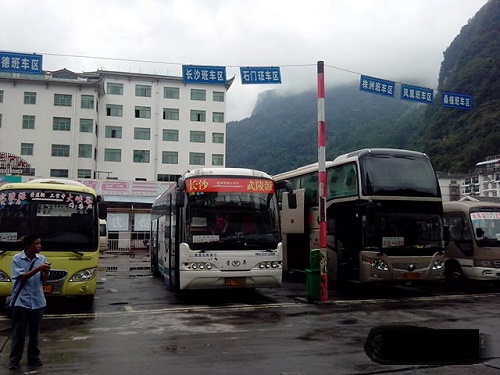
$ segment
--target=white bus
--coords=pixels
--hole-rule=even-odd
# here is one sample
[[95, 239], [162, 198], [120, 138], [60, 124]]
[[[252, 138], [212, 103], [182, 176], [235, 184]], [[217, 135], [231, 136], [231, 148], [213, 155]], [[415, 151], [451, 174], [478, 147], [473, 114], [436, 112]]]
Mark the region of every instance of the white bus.
[[204, 168], [186, 172], [178, 182], [157, 198], [152, 207], [151, 243], [150, 248], [151, 267], [154, 275], [163, 277], [167, 286], [175, 290], [226, 288], [280, 287], [282, 280], [282, 264], [283, 256], [275, 181], [267, 174], [256, 170], [233, 168]]
[[450, 238], [445, 253], [445, 272], [447, 283], [453, 287], [460, 286], [465, 280], [500, 281], [500, 203], [472, 200], [462, 200], [443, 203], [445, 222], [449, 229]]
[[[429, 159], [425, 154], [413, 151], [390, 149], [363, 149], [339, 156], [333, 161], [326, 162], [327, 182], [326, 210], [327, 230], [328, 276], [330, 280], [339, 282], [352, 281], [361, 283], [384, 281], [408, 281], [419, 280], [434, 281], [444, 279], [444, 247], [441, 194], [436, 175]], [[303, 270], [309, 267], [310, 250], [319, 248], [318, 199], [318, 165], [314, 164], [274, 176], [276, 182], [288, 180], [296, 196], [298, 210], [288, 210], [284, 204], [281, 217], [286, 271]]]

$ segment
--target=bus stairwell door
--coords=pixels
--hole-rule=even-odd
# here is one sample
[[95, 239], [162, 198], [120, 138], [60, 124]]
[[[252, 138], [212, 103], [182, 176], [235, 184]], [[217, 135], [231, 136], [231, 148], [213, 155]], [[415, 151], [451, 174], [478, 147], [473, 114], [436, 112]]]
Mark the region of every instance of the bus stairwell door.
[[296, 196], [297, 202], [297, 206], [294, 210], [290, 208], [288, 202], [288, 193], [286, 192], [283, 193], [281, 212], [281, 223], [282, 233], [290, 234], [291, 233], [304, 233], [305, 205], [305, 189], [299, 189], [294, 191]]

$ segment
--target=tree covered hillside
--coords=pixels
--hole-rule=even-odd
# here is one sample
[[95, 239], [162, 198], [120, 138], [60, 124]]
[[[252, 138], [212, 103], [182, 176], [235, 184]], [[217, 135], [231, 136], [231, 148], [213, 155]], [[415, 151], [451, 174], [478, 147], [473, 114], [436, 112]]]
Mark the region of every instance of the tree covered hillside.
[[[325, 103], [327, 134], [326, 152], [328, 161], [346, 152], [369, 147], [404, 148], [428, 153], [437, 170], [445, 172], [466, 172], [485, 157], [500, 153], [500, 0], [490, 0], [469, 22], [446, 50], [439, 75], [439, 88], [433, 105], [417, 104], [360, 92], [357, 83], [340, 87], [326, 88]], [[240, 121], [227, 124], [226, 166], [231, 167], [246, 167], [259, 169], [275, 174], [317, 161], [317, 106], [316, 91], [287, 96], [282, 96], [273, 90], [260, 95], [251, 117]], [[473, 95], [474, 107], [471, 111], [441, 107], [441, 90]]]
[[[473, 109], [469, 111], [442, 107], [436, 104], [426, 111], [425, 118], [429, 125], [423, 135], [420, 145], [431, 158], [437, 169], [450, 172], [466, 172], [488, 156], [500, 154], [500, 0], [490, 0], [461, 31], [445, 52], [439, 78], [439, 90], [468, 94], [473, 96]], [[435, 99], [441, 101], [441, 94]]]

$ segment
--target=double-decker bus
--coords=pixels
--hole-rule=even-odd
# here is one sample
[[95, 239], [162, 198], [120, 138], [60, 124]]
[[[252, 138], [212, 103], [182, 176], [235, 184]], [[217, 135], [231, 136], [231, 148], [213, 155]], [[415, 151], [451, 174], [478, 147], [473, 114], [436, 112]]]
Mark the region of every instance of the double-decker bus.
[[[444, 239], [442, 216], [443, 212], [441, 193], [435, 172], [428, 157], [423, 153], [405, 150], [389, 149], [362, 149], [338, 157], [333, 161], [326, 162], [327, 186], [326, 206], [328, 271], [329, 279], [337, 282], [353, 281], [361, 283], [384, 281], [405, 281], [418, 280], [435, 281], [444, 279], [443, 268]], [[282, 215], [283, 241], [286, 258], [285, 271], [303, 270], [309, 266], [309, 251], [319, 247], [318, 204], [318, 165], [314, 164], [274, 176], [275, 181], [289, 180], [296, 196], [298, 210], [289, 210], [283, 205]]]
[[276, 192], [277, 187], [270, 175], [260, 171], [238, 168], [203, 168], [187, 172], [171, 187], [156, 199], [152, 207], [151, 243], [150, 248], [151, 269], [154, 275], [163, 277], [166, 285], [174, 290], [233, 288], [279, 287], [282, 282], [282, 264], [283, 258], [278, 207]]
[[91, 307], [96, 290], [99, 253], [99, 218], [106, 218], [106, 207], [100, 196], [92, 189], [76, 181], [51, 178], [47, 179], [35, 179], [25, 183], [8, 183], [0, 186], [0, 297], [5, 298], [11, 294], [11, 264], [13, 256], [23, 249], [22, 237], [30, 233], [36, 233], [41, 236], [43, 253], [52, 265], [48, 280], [43, 283], [43, 289], [46, 296], [69, 297], [77, 297], [83, 307]]

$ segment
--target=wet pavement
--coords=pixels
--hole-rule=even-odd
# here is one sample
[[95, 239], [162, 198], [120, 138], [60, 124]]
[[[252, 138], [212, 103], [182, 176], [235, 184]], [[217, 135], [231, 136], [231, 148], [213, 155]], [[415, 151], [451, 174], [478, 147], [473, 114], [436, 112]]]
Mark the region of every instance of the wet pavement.
[[[142, 256], [111, 255], [102, 256], [97, 294], [93, 308], [84, 311], [70, 301], [49, 300], [41, 336], [43, 368], [30, 368], [24, 362], [18, 373], [45, 373], [76, 374], [80, 373], [113, 374], [167, 373], [178, 374], [282, 374], [287, 375], [310, 374], [374, 374], [391, 373], [414, 374], [491, 374], [500, 372], [500, 359], [495, 359], [473, 366], [393, 366], [376, 364], [366, 356], [363, 346], [370, 329], [381, 324], [410, 324], [440, 328], [476, 328], [492, 337], [495, 342], [500, 342], [500, 301], [498, 293], [491, 289], [462, 293], [446, 293], [440, 289], [430, 290], [405, 286], [384, 291], [355, 289], [341, 293], [332, 291], [328, 303], [308, 303], [305, 283], [300, 274], [285, 281], [282, 288], [249, 290], [209, 291], [181, 294], [170, 292], [160, 279], [152, 277], [149, 271], [149, 258]], [[10, 348], [8, 322], [3, 317], [0, 321], [0, 373], [7, 373], [8, 352]], [[495, 345], [493, 352], [500, 353]]]

